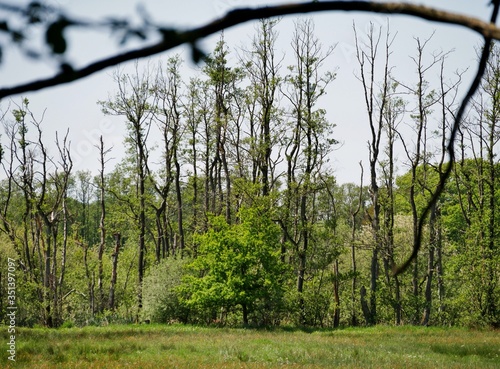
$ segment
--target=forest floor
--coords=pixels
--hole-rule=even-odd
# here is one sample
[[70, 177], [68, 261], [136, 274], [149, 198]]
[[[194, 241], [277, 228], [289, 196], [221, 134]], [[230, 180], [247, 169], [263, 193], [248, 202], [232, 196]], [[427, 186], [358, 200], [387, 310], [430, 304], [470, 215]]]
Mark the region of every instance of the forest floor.
[[9, 360], [8, 345], [10, 335], [6, 326], [0, 326], [1, 347], [0, 368], [7, 368], [187, 368], [407, 368], [500, 368], [500, 332], [491, 330], [474, 330], [453, 328], [397, 327], [380, 326], [368, 328], [354, 328], [331, 330], [304, 330], [296, 328], [279, 328], [267, 330], [253, 329], [209, 328], [178, 325], [120, 325], [118, 326], [50, 329], [36, 328], [17, 328], [15, 338], [16, 363]]

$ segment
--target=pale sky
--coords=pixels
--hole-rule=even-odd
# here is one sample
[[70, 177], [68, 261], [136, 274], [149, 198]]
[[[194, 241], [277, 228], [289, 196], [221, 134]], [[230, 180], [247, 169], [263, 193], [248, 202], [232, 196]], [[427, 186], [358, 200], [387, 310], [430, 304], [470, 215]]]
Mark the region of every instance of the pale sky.
[[[413, 19], [406, 16], [384, 16], [365, 13], [330, 13], [307, 15], [315, 20], [317, 35], [325, 47], [338, 44], [328, 63], [328, 69], [337, 70], [337, 79], [331, 83], [328, 93], [320, 103], [328, 112], [328, 119], [335, 124], [334, 137], [343, 144], [332, 153], [330, 165], [340, 183], [359, 181], [359, 161], [363, 160], [366, 174], [368, 166], [367, 142], [369, 137], [369, 131], [361, 84], [355, 77], [358, 70], [354, 53], [354, 37], [351, 26], [354, 20], [362, 37], [370, 22], [385, 27], [389, 18], [391, 32], [397, 32], [392, 58], [395, 76], [411, 84], [416, 79], [410, 55], [415, 55], [415, 36], [425, 40], [435, 31], [434, 36], [428, 47], [429, 52], [441, 50], [446, 51], [454, 49], [448, 60], [450, 79], [454, 70], [470, 68], [464, 79], [462, 94], [475, 72], [476, 48], [481, 45], [481, 37], [473, 32], [462, 28]], [[101, 113], [97, 100], [104, 100], [116, 90], [111, 76], [113, 72], [112, 67], [83, 80], [38, 92], [22, 95], [30, 100], [30, 107], [34, 113], [40, 115], [46, 110], [43, 125], [47, 141], [53, 142], [56, 130], [62, 134], [69, 128], [75, 170], [98, 170], [97, 150], [93, 146], [97, 144], [100, 134], [104, 135], [106, 147], [114, 146], [111, 156], [117, 159], [109, 164], [110, 168], [123, 154], [123, 139], [125, 131], [123, 119], [106, 117]], [[287, 1], [187, 0], [179, 1], [146, 0], [141, 2], [152, 17], [154, 22], [184, 28], [202, 25], [233, 8], [282, 3]], [[76, 66], [82, 66], [117, 52], [116, 42], [107, 33], [82, 30], [69, 33], [69, 60]], [[135, 0], [48, 0], [47, 3], [61, 5], [70, 16], [95, 19], [134, 15], [139, 2]], [[24, 81], [51, 76], [55, 71], [54, 66], [46, 62], [27, 61], [14, 50], [5, 50], [4, 62], [0, 65], [1, 87], [10, 86]], [[476, 1], [464, 0], [432, 1], [411, 1], [421, 3], [487, 20], [491, 9], [487, 0]], [[255, 25], [250, 23], [226, 31], [225, 37], [232, 51], [249, 44]], [[286, 17], [279, 24], [278, 53], [290, 53], [289, 45], [296, 17]], [[189, 60], [189, 54], [181, 47], [150, 59], [153, 63], [178, 53], [186, 55], [185, 76], [192, 75], [195, 67]], [[200, 46], [210, 53], [219, 37], [215, 35], [205, 40]], [[398, 166], [404, 169], [404, 157], [400, 156]], [[3, 100], [0, 105], [2, 109], [7, 109], [8, 101]], [[14, 96], [11, 100], [19, 102], [21, 96]], [[144, 65], [148, 60], [142, 60], [139, 65]], [[286, 73], [286, 60], [282, 72]], [[122, 68], [130, 68], [129, 63]]]

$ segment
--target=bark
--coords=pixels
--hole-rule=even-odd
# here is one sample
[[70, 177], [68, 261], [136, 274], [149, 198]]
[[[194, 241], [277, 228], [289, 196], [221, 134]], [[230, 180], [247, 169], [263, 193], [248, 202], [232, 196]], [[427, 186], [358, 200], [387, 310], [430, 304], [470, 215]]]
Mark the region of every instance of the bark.
[[248, 326], [249, 325], [248, 312], [248, 308], [246, 303], [244, 303], [242, 304], [242, 308], [243, 322], [244, 326]]
[[175, 154], [175, 165], [176, 169], [175, 182], [176, 193], [177, 209], [177, 220], [179, 240], [179, 246], [181, 259], [183, 257], [185, 250], [184, 232], [183, 217], [183, 208], [182, 191], [180, 181], [180, 171], [181, 171], [179, 162]]
[[[146, 213], [145, 198], [145, 187], [146, 175], [144, 166], [145, 164], [144, 149], [141, 143], [138, 147], [139, 151], [138, 172], [139, 188], [138, 192], [139, 202], [139, 219], [138, 217], [139, 226], [138, 261], [137, 267], [138, 273], [137, 302], [136, 324], [139, 320], [139, 313], [142, 308], [142, 282], [143, 282], [145, 263], [144, 265], [145, 247], [146, 221], [145, 211]], [[137, 142], [143, 142], [143, 139], [140, 130], [136, 129], [136, 134]]]
[[438, 309], [440, 318], [442, 323], [444, 323], [444, 318], [446, 310], [445, 299], [445, 286], [444, 281], [443, 258], [443, 249], [442, 234], [441, 227], [438, 227], [438, 236], [436, 248], [436, 274], [438, 289], [438, 293], [439, 305]]
[[360, 301], [365, 321], [367, 325], [371, 325], [372, 314], [371, 313], [370, 308], [366, 300], [366, 290], [365, 286], [361, 286], [360, 291]]

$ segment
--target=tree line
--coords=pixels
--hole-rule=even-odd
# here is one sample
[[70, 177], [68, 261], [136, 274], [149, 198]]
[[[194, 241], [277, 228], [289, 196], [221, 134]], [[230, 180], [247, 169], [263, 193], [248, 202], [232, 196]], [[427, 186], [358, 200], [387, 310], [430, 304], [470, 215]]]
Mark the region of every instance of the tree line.
[[[121, 117], [126, 126], [125, 157], [111, 169], [107, 167], [111, 150], [103, 136], [98, 145], [99, 174], [73, 170], [69, 132], [55, 137], [56, 153], [49, 152], [43, 130], [43, 117], [32, 112], [26, 98], [3, 114], [4, 138], [0, 157], [5, 176], [0, 187], [2, 266], [10, 256], [19, 263], [19, 324], [55, 327], [65, 324], [81, 325], [120, 321], [147, 321], [213, 324], [337, 326], [388, 324], [498, 325], [500, 313], [497, 189], [498, 93], [500, 86], [499, 49], [493, 45], [486, 74], [458, 135], [459, 145], [454, 163], [446, 160], [446, 139], [455, 116], [462, 71], [447, 75], [446, 62], [449, 52], [429, 50], [429, 39], [414, 38], [416, 51], [411, 57], [417, 79], [410, 81], [399, 80], [391, 63], [395, 34], [372, 25], [363, 40], [354, 27], [358, 86], [363, 92], [369, 136], [367, 165], [360, 162], [360, 182], [337, 184], [329, 161], [339, 140], [320, 103], [329, 87], [335, 88], [334, 47], [324, 47], [315, 36], [313, 20], [297, 20], [289, 49], [291, 64], [286, 66], [276, 50], [278, 20], [261, 20], [250, 44], [235, 54], [222, 36], [198, 75], [187, 80], [181, 78], [182, 59], [176, 55], [157, 65], [113, 74], [117, 89], [104, 101], [98, 101], [104, 114]], [[420, 235], [421, 214], [448, 167], [453, 173], [439, 201], [431, 208]], [[423, 248], [406, 274], [394, 274], [392, 270], [404, 261], [418, 238]], [[0, 275], [2, 282], [0, 310], [6, 311], [5, 275]], [[366, 171], [369, 183], [362, 183]]]

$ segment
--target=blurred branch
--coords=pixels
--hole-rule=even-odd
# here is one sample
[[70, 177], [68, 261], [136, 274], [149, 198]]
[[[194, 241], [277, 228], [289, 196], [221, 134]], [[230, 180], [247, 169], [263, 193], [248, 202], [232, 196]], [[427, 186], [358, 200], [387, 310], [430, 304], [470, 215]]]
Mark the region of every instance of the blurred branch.
[[[192, 49], [192, 56], [195, 63], [203, 57], [203, 52], [197, 47], [196, 42], [201, 39], [220, 31], [248, 21], [294, 14], [299, 14], [328, 11], [360, 11], [389, 14], [402, 14], [437, 22], [458, 25], [477, 32], [487, 39], [500, 39], [500, 28], [475, 18], [444, 11], [429, 7], [404, 3], [386, 3], [359, 1], [323, 1], [254, 8], [244, 8], [231, 11], [224, 16], [212, 22], [200, 27], [185, 31], [163, 28], [157, 29], [163, 37], [161, 41], [153, 45], [140, 48], [97, 61], [79, 69], [74, 69], [66, 64], [61, 64], [61, 71], [52, 77], [0, 89], [0, 99], [13, 95], [48, 88], [82, 79], [109, 67], [125, 62], [158, 54], [184, 44], [190, 44]], [[70, 27], [72, 23], [64, 26]]]
[[[417, 233], [414, 242], [412, 253], [410, 256], [401, 266], [394, 268], [393, 274], [396, 275], [403, 273], [411, 264], [416, 259], [421, 246], [424, 226], [425, 222], [430, 211], [439, 199], [445, 187], [455, 162], [455, 157], [454, 146], [456, 135], [459, 130], [461, 122], [467, 106], [480, 84], [486, 69], [488, 60], [490, 56], [492, 43], [494, 37], [489, 34], [484, 36], [484, 43], [478, 64], [478, 68], [474, 79], [461, 103], [454, 120], [451, 130], [449, 141], [446, 149], [449, 159], [449, 163], [446, 167], [445, 171], [439, 174], [439, 181], [431, 198], [424, 209], [418, 220]], [[491, 17], [491, 24], [493, 25], [497, 19], [500, 6], [500, 0], [492, 0], [494, 7]]]

